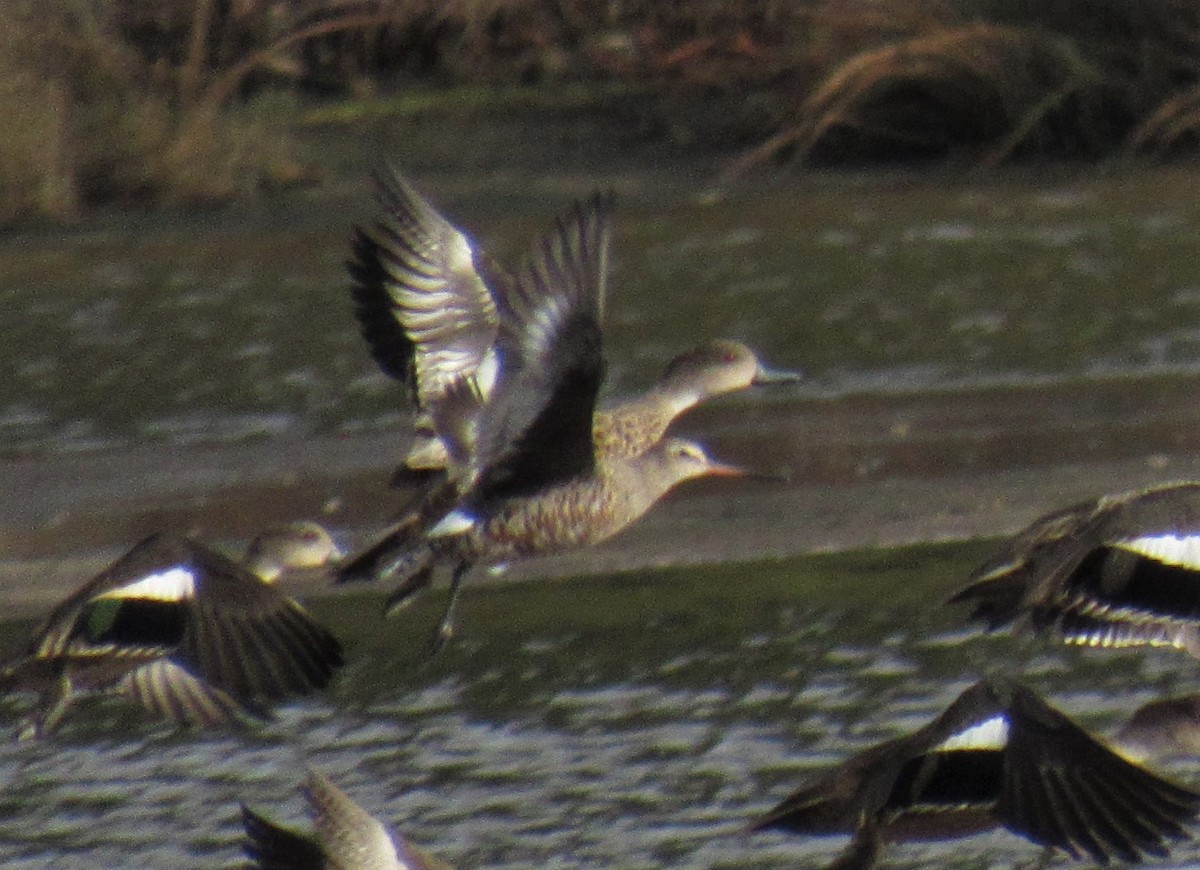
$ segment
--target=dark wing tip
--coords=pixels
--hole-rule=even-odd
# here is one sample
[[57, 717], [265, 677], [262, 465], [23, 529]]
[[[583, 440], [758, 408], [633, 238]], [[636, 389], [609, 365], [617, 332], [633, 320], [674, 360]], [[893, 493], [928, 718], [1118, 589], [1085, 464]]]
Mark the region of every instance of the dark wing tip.
[[186, 643], [172, 656], [213, 686], [225, 692], [242, 704], [267, 704], [324, 689], [344, 662], [341, 644], [333, 634], [290, 598], [264, 584], [258, 600], [245, 606], [231, 607], [219, 601], [200, 602]]
[[1147, 855], [1166, 855], [1169, 841], [1188, 836], [1187, 828], [1200, 812], [1200, 795], [1122, 757], [1038, 697], [1031, 689], [1017, 685], [1012, 692], [1012, 737], [1006, 760], [1006, 786], [996, 813], [1007, 828], [1043, 845], [1053, 846], [1078, 857], [1086, 854], [1103, 863], [1115, 857], [1136, 861]]
[[242, 850], [258, 870], [324, 870], [326, 863], [323, 851], [314, 839], [275, 823], [242, 804], [241, 809], [243, 827], [247, 838]]
[[989, 630], [997, 630], [1011, 623], [1020, 615], [1026, 591], [1027, 581], [1022, 572], [1015, 570], [976, 580], [959, 589], [946, 599], [946, 603], [952, 605], [971, 604], [970, 619], [984, 623]]
[[350, 290], [356, 319], [362, 336], [367, 343], [373, 359], [385, 374], [406, 384], [411, 393], [415, 394], [414, 345], [396, 317], [387, 287], [389, 277], [382, 259], [380, 243], [364, 230], [356, 226], [351, 242], [351, 257], [344, 263], [352, 281]]
[[749, 832], [775, 830], [791, 833], [824, 833], [846, 831], [852, 829], [851, 814], [846, 818], [846, 824], [834, 830], [830, 827], [829, 818], [834, 806], [829, 796], [820, 793], [819, 789], [806, 786], [791, 794], [759, 817], [750, 821], [744, 828]]

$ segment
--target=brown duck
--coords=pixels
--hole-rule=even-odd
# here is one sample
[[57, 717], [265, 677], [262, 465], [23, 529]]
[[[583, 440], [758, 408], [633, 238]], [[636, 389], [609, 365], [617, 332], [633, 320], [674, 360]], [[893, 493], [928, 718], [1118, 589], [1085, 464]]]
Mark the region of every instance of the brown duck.
[[[399, 474], [441, 472], [449, 464], [445, 446], [430, 416], [458, 378], [473, 378], [483, 402], [490, 394], [499, 370], [495, 344], [500, 325], [496, 301], [512, 291], [517, 280], [446, 220], [395, 171], [378, 175], [379, 199], [386, 216], [371, 235], [359, 230], [350, 267], [359, 322], [377, 361], [385, 371], [408, 382], [418, 406], [428, 412], [418, 421], [416, 441]], [[657, 383], [642, 395], [596, 411], [592, 419], [594, 451], [601, 461], [638, 456], [657, 444], [675, 418], [705, 399], [754, 385], [789, 383], [800, 379], [800, 373], [771, 369], [760, 362], [752, 350], [740, 342], [719, 338], [676, 356]], [[420, 507], [406, 515], [376, 543], [346, 562], [339, 571], [340, 581], [371, 580], [430, 526], [465, 492], [461, 473], [451, 473], [451, 482], [432, 486]], [[466, 452], [470, 454], [472, 433], [466, 432]], [[604, 308], [603, 295], [597, 305], [597, 320]]]
[[696, 476], [741, 474], [740, 469], [712, 461], [698, 445], [679, 439], [666, 439], [638, 456], [604, 456], [595, 447], [594, 409], [604, 370], [600, 324], [610, 230], [610, 199], [598, 196], [561, 216], [553, 232], [538, 243], [528, 267], [517, 275], [510, 292], [499, 300], [500, 326], [494, 347], [499, 364], [496, 383], [486, 402], [469, 378], [452, 384], [433, 411], [437, 431], [459, 473], [461, 496], [448, 512], [386, 567], [401, 574], [401, 598], [427, 584], [434, 565], [446, 564], [452, 567], [451, 596], [434, 645], [440, 646], [451, 632], [453, 607], [462, 577], [478, 561], [496, 563], [605, 540], [636, 520], [675, 484]]

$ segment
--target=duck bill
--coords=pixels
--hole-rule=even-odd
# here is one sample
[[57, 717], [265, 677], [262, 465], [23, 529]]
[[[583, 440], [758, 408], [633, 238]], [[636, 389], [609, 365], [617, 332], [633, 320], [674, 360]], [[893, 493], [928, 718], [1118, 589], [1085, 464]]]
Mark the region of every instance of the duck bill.
[[757, 368], [751, 382], [751, 386], [761, 386], [794, 383], [803, 379], [803, 372], [798, 370], [789, 370], [772, 368], [760, 363]]
[[789, 482], [789, 478], [784, 475], [757, 470], [738, 465], [714, 461], [710, 461], [705, 475], [723, 477], [735, 477], [752, 480], [758, 480], [776, 482]]
[[339, 565], [345, 562], [349, 555], [347, 551], [335, 542], [331, 545], [331, 549], [328, 560], [328, 564], [335, 566]]
[[710, 462], [706, 469], [705, 474], [709, 476], [728, 477], [743, 477], [754, 476], [753, 472], [741, 466], [732, 464], [717, 462]]

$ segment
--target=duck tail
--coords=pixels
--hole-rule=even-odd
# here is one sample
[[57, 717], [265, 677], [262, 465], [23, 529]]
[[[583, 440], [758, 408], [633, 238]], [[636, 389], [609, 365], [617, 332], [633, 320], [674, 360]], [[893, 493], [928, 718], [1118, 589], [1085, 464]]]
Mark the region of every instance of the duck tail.
[[952, 604], [968, 604], [972, 606], [970, 618], [985, 623], [989, 630], [997, 630], [1013, 622], [1020, 613], [1028, 582], [1022, 571], [1014, 571], [989, 575], [970, 583], [953, 594], [946, 602]]
[[427, 542], [416, 549], [408, 551], [386, 567], [387, 574], [399, 580], [399, 585], [392, 590], [385, 601], [384, 612], [386, 616], [392, 616], [408, 605], [422, 592], [431, 586], [434, 570], [438, 563], [438, 553], [435, 547]]
[[421, 546], [426, 524], [420, 512], [412, 511], [390, 528], [384, 536], [364, 550], [350, 558], [340, 566], [336, 576], [336, 583], [365, 582], [387, 577], [401, 570], [405, 562], [425, 548]]

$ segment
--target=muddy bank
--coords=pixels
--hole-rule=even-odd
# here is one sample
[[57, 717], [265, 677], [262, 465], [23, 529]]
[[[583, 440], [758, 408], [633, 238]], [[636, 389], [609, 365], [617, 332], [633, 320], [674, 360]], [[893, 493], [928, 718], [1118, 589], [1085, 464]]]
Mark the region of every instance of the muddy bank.
[[[683, 486], [639, 524], [606, 546], [528, 564], [510, 573], [512, 577], [595, 574], [652, 566], [748, 561], [804, 554], [996, 536], [1012, 532], [1044, 510], [1095, 494], [1200, 476], [1200, 411], [1194, 403], [1195, 377], [1171, 376], [949, 390], [919, 394], [810, 397], [748, 393], [693, 413], [677, 428], [706, 442], [721, 456], [785, 475], [787, 482], [704, 482]], [[302, 516], [322, 518], [349, 546], [362, 542], [405, 503], [406, 494], [388, 489], [385, 479], [403, 443], [403, 434], [382, 433], [337, 439], [269, 440], [216, 448], [154, 449], [7, 462], [0, 469], [0, 591], [14, 611], [41, 608], [145, 534], [164, 528], [188, 529], [212, 541], [241, 542], [265, 523]], [[301, 584], [305, 593], [328, 593], [325, 578], [313, 577]]]

